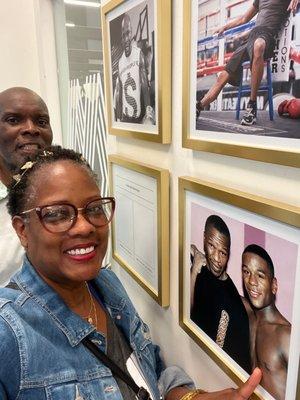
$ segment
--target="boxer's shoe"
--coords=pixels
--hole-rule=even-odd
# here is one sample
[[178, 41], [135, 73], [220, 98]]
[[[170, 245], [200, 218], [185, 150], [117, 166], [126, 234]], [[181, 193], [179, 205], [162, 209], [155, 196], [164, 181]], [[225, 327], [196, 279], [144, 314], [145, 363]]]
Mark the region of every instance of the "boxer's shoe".
[[243, 117], [241, 121], [241, 125], [252, 125], [256, 123], [257, 117], [257, 107], [256, 103], [252, 102], [249, 102], [247, 107], [246, 112]]
[[204, 110], [204, 108], [201, 103], [201, 99], [200, 101], [197, 101], [196, 104], [196, 118], [198, 119], [202, 110]]

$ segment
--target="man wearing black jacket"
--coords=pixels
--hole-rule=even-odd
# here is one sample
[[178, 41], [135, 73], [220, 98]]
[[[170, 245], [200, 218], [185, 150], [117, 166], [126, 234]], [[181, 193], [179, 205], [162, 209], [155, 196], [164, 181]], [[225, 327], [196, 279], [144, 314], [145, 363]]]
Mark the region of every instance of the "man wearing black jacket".
[[191, 271], [191, 320], [197, 324], [201, 329], [225, 351], [247, 372], [251, 373], [249, 326], [249, 322], [247, 313], [240, 296], [233, 282], [226, 271], [227, 266], [230, 254], [230, 233], [228, 228], [223, 219], [216, 215], [212, 215], [207, 218], [204, 231], [204, 254], [197, 249], [196, 246], [192, 245], [192, 253], [193, 259]]

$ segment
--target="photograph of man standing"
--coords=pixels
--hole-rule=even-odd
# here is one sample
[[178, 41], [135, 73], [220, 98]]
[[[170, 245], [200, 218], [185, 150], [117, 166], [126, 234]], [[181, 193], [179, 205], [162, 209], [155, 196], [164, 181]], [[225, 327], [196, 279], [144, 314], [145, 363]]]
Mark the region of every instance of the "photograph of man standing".
[[190, 316], [192, 321], [196, 324], [247, 372], [251, 372], [249, 327], [249, 323], [247, 313], [237, 289], [226, 271], [230, 255], [231, 238], [229, 230], [223, 219], [216, 215], [210, 215], [206, 221], [204, 231], [204, 241], [203, 245], [204, 253], [198, 250], [195, 245], [191, 244], [191, 257], [192, 261], [190, 290], [191, 300]]
[[154, 110], [151, 104], [150, 93], [150, 82], [148, 78], [148, 70], [146, 62], [147, 60], [144, 53], [140, 47], [142, 47], [142, 39], [139, 44], [133, 33], [132, 21], [128, 13], [122, 15], [121, 30], [121, 35], [122, 53], [118, 61], [118, 66], [116, 82], [114, 92], [114, 108], [115, 120], [121, 122], [144, 124], [155, 124], [155, 115]]

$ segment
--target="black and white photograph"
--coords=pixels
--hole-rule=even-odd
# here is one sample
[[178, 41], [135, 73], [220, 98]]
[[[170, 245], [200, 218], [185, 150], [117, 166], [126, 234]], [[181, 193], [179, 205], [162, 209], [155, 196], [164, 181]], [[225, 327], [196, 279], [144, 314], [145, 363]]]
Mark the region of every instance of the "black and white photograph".
[[154, 0], [147, 0], [138, 3], [136, 6], [132, 7], [109, 22], [111, 55], [111, 66], [113, 97], [113, 118], [115, 122], [156, 125], [156, 95], [155, 72], [155, 43], [154, 20]]
[[103, 6], [102, 13], [103, 35], [105, 39], [104, 52], [105, 76], [107, 104], [108, 129], [111, 134], [136, 138], [161, 143], [170, 143], [171, 135], [171, 6], [170, 0], [136, 0], [128, 2], [123, 0], [116, 2], [109, 2]]

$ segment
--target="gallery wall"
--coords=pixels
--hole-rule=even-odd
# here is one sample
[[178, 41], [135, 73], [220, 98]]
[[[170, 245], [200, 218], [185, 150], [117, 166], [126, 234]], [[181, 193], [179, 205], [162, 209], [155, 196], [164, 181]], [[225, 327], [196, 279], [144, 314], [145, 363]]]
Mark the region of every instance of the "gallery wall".
[[37, 92], [44, 100], [48, 105], [54, 136], [54, 140], [57, 144], [62, 142], [62, 134], [61, 129], [56, 55], [52, 4], [51, 0], [10, 0], [12, 1], [1, 1], [0, 20], [0, 52], [1, 56], [0, 69], [0, 91], [15, 86], [25, 86]]
[[[114, 262], [113, 267], [120, 277], [139, 312], [151, 328], [153, 340], [161, 346], [163, 355], [167, 365], [176, 364], [182, 366], [194, 379], [197, 385], [208, 390], [217, 390], [234, 384], [229, 377], [196, 345], [178, 325], [178, 250], [179, 246], [178, 235], [178, 177], [185, 175], [191, 176], [247, 192], [294, 205], [300, 207], [300, 169], [276, 165], [185, 149], [181, 147], [182, 123], [182, 67], [183, 0], [172, 0], [172, 144], [162, 145], [139, 140], [108, 136], [108, 149], [110, 154], [119, 154], [143, 162], [168, 169], [170, 173], [170, 307], [163, 309], [121, 268]], [[12, 0], [1, 2], [0, 25], [0, 52], [1, 56], [0, 71], [0, 90], [16, 85], [28, 86], [42, 95], [49, 107], [56, 142], [60, 142], [60, 121], [54, 40], [52, 8], [50, 0]], [[45, 54], [42, 49], [48, 49]]]
[[199, 386], [209, 390], [215, 390], [234, 385], [230, 379], [188, 336], [178, 325], [178, 266], [179, 262], [178, 253], [179, 246], [178, 235], [178, 177], [187, 175], [226, 186], [246, 192], [300, 207], [300, 169], [209, 153], [195, 151], [182, 148], [181, 144], [182, 126], [182, 74], [183, 70], [182, 55], [183, 23], [183, 2], [179, 0], [172, 0], [172, 143], [168, 145], [155, 144], [140, 140], [117, 137], [109, 135], [108, 142], [108, 153], [126, 156], [141, 162], [170, 170], [170, 306], [165, 309], [161, 308], [115, 261], [112, 266], [120, 277], [139, 312], [151, 328], [153, 340], [161, 346], [163, 355], [168, 365], [175, 364], [182, 366], [194, 379]]

